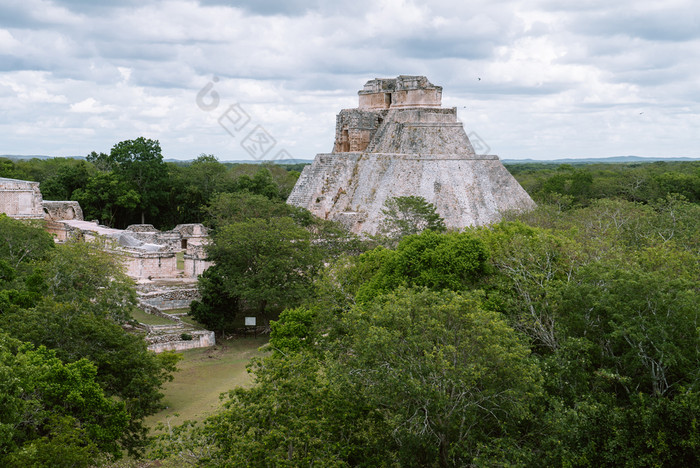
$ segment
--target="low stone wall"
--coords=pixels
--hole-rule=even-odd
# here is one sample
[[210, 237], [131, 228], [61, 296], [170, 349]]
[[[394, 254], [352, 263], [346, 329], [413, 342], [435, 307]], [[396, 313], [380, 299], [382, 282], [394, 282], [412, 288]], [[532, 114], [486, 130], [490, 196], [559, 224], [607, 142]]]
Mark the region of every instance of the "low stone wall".
[[187, 332], [192, 336], [192, 340], [182, 340], [179, 334], [170, 335], [152, 336], [148, 338], [149, 344], [148, 349], [157, 353], [165, 351], [181, 351], [191, 349], [214, 346], [216, 345], [215, 335], [213, 331], [197, 331]]
[[160, 310], [164, 310], [184, 308], [188, 307], [193, 300], [197, 300], [201, 298], [200, 294], [196, 288], [190, 288], [186, 289], [158, 290], [140, 295], [140, 300], [147, 304]]

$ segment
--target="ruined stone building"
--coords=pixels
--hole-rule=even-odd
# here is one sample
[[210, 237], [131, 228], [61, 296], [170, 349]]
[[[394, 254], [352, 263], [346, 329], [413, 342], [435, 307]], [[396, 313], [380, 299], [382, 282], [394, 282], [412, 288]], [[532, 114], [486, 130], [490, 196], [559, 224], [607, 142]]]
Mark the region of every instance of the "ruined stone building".
[[[196, 283], [197, 279], [211, 264], [206, 258], [204, 247], [209, 238], [206, 228], [200, 224], [182, 224], [169, 231], [159, 231], [151, 225], [142, 224], [129, 226], [126, 230], [115, 229], [100, 225], [95, 221], [84, 221], [81, 207], [76, 201], [44, 201], [37, 182], [0, 178], [0, 213], [7, 214], [10, 218], [40, 221], [46, 230], [54, 236], [54, 240], [59, 243], [72, 239], [91, 241], [98, 239], [104, 241], [104, 250], [122, 260], [128, 276], [135, 280], [139, 307], [148, 313], [158, 315], [171, 321], [170, 324], [153, 325], [139, 324], [146, 332], [146, 339], [152, 351], [179, 350], [213, 346], [217, 343], [213, 331], [195, 329], [183, 322], [179, 315], [170, 314], [174, 310], [188, 307], [192, 300], [200, 298]], [[183, 339], [183, 334], [188, 335], [188, 339]]]
[[318, 154], [312, 165], [305, 167], [286, 203], [308, 209], [318, 217], [341, 222], [353, 232], [375, 234], [382, 220], [381, 211], [387, 198], [403, 196], [420, 196], [435, 206], [449, 229], [497, 222], [505, 210], [526, 210], [534, 207], [534, 202], [502, 164], [497, 156], [476, 154], [461, 122], [457, 120], [456, 108], [441, 108], [442, 88], [431, 84], [425, 76], [401, 76], [394, 78], [369, 80], [359, 92], [359, 108], [344, 109], [337, 115], [335, 141], [332, 153]]
[[[159, 231], [151, 225], [133, 225], [124, 230], [114, 229], [100, 225], [94, 221], [84, 221], [81, 207], [77, 201], [44, 201], [37, 182], [0, 178], [0, 212], [17, 219], [42, 220], [45, 229], [52, 234], [57, 242], [64, 242], [70, 238], [93, 239], [99, 236], [109, 241], [109, 248], [123, 259], [126, 267], [127, 274], [137, 281], [159, 279], [190, 279], [193, 283], [212, 263], [207, 261], [204, 246], [208, 239], [206, 228], [200, 224], [189, 224], [179, 225], [170, 231]], [[178, 262], [178, 253], [182, 253], [182, 260]]]

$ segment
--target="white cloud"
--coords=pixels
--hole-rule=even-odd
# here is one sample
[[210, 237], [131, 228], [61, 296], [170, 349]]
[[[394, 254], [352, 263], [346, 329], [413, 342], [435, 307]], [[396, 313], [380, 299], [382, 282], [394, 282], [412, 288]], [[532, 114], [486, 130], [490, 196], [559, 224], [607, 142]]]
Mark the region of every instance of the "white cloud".
[[[0, 153], [70, 155], [108, 150], [114, 143], [142, 135], [159, 139], [167, 157], [192, 158], [204, 152], [226, 159], [249, 158], [236, 142], [216, 121], [227, 106], [237, 102], [285, 148], [296, 157], [310, 158], [332, 145], [335, 112], [357, 104], [357, 91], [368, 78], [424, 73], [433, 83], [444, 86], [443, 104], [458, 106], [467, 131], [476, 131], [502, 157], [605, 156], [619, 154], [699, 156], [696, 133], [700, 112], [700, 26], [691, 1], [558, 2], [553, 0], [471, 1], [442, 0], [426, 3], [408, 0], [362, 1], [352, 5], [328, 1], [241, 1], [236, 8], [221, 0], [94, 2], [86, 0], [29, 0], [0, 5]], [[196, 94], [215, 77], [220, 103], [216, 109], [204, 112], [195, 102]]]
[[93, 98], [88, 98], [84, 100], [70, 105], [70, 111], [78, 113], [89, 113], [93, 114], [102, 113], [108, 112], [114, 109], [112, 106], [101, 105], [98, 101]]
[[0, 54], [12, 54], [17, 53], [18, 49], [21, 47], [21, 43], [16, 39], [14, 37], [11, 32], [5, 29], [0, 29]]

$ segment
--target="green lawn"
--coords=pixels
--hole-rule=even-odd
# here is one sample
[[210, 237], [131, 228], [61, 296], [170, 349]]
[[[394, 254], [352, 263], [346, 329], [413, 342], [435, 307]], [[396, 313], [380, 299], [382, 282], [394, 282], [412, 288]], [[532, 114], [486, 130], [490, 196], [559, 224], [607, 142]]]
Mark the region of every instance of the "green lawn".
[[202, 325], [202, 324], [198, 322], [192, 317], [188, 315], [183, 315], [179, 317], [184, 323], [188, 324], [196, 329], [206, 329], [206, 327]]
[[251, 375], [247, 373], [246, 366], [252, 357], [264, 355], [257, 349], [268, 341], [268, 336], [253, 338], [239, 338], [220, 343], [215, 347], [190, 350], [182, 352], [184, 359], [178, 363], [179, 372], [176, 373], [173, 381], [166, 384], [164, 389], [166, 409], [150, 417], [146, 421], [149, 426], [153, 427], [160, 422], [164, 423], [169, 420], [171, 425], [179, 424], [186, 420], [201, 420], [221, 406], [219, 395], [237, 386], [249, 386], [252, 382]]
[[157, 315], [149, 314], [140, 309], [136, 309], [132, 314], [132, 317], [139, 322], [149, 325], [174, 325], [176, 322]]

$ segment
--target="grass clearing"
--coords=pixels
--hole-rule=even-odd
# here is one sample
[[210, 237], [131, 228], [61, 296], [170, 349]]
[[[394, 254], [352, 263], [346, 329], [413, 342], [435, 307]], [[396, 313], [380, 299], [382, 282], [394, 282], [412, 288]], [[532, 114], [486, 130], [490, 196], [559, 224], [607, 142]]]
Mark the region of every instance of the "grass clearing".
[[151, 325], [174, 325], [177, 323], [175, 321], [156, 315], [147, 313], [142, 310], [138, 308], [132, 312], [132, 317], [137, 321], [144, 324]]
[[206, 329], [206, 327], [200, 323], [198, 322], [192, 317], [188, 315], [181, 315], [179, 318], [185, 323], [195, 328], [196, 329]]
[[159, 423], [165, 423], [169, 420], [171, 425], [180, 424], [186, 420], [202, 420], [221, 406], [219, 395], [236, 387], [252, 385], [252, 376], [247, 373], [246, 366], [252, 357], [264, 355], [257, 349], [268, 342], [268, 336], [253, 338], [241, 338], [222, 341], [214, 347], [190, 350], [182, 352], [183, 360], [178, 363], [179, 372], [175, 373], [174, 380], [164, 386], [164, 403], [168, 408], [146, 419], [146, 424], [153, 428]]

